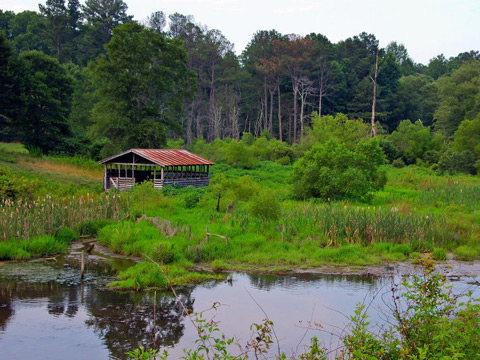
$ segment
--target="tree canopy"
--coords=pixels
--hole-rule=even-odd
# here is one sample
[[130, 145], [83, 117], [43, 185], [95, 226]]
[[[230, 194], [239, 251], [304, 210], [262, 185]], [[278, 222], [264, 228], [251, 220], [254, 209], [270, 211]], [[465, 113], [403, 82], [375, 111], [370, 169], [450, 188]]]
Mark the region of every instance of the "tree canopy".
[[187, 57], [181, 42], [176, 39], [167, 39], [160, 34], [131, 21], [116, 28], [111, 41], [106, 46], [107, 55], [102, 55], [90, 65], [98, 88], [97, 93], [99, 100], [93, 108], [93, 133], [96, 138], [107, 138], [109, 142], [105, 145], [102, 155], [109, 155], [126, 148], [139, 147], [151, 147], [158, 148], [165, 144], [167, 132], [181, 132], [182, 111], [185, 101], [190, 98], [195, 87], [194, 74], [187, 69]]

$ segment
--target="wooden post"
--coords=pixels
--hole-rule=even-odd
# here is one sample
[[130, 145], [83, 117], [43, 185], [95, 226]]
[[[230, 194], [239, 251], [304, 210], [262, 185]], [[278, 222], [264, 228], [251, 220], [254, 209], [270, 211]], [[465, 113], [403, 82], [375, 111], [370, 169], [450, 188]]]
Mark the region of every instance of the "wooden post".
[[104, 167], [104, 191], [107, 190], [107, 164], [105, 164]]
[[[132, 178], [134, 181], [134, 170], [135, 158], [135, 154], [133, 154], [132, 159], [133, 157], [132, 164]], [[134, 183], [135, 185], [135, 180]]]
[[85, 265], [85, 253], [82, 249], [81, 258], [81, 279], [85, 278], [84, 277]]
[[225, 243], [227, 247], [228, 245], [228, 234], [226, 234], [225, 237]]
[[208, 232], [209, 228], [208, 230], [208, 225], [206, 225], [206, 231], [207, 241], [209, 238], [209, 230]]
[[283, 225], [282, 228], [282, 243], [286, 242], [285, 241], [285, 225]]

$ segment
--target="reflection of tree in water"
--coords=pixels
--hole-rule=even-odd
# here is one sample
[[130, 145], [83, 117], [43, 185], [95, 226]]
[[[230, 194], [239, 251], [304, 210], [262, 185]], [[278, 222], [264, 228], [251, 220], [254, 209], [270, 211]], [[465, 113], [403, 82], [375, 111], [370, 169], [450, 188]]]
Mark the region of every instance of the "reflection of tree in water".
[[[113, 356], [124, 358], [126, 352], [134, 349], [141, 345], [148, 347], [162, 347], [175, 345], [183, 335], [184, 329], [184, 312], [173, 296], [167, 293], [157, 292], [156, 309], [156, 317], [154, 321], [154, 293], [140, 294], [123, 294], [107, 291], [97, 291], [89, 295], [87, 300], [89, 309], [92, 317], [87, 321], [87, 325], [92, 326], [101, 336]], [[192, 308], [194, 301], [191, 297], [191, 290], [185, 290], [178, 293], [186, 308]]]
[[74, 317], [78, 311], [79, 295], [79, 291], [78, 287], [69, 287], [65, 288], [59, 289], [49, 296], [48, 311], [49, 314], [58, 316], [63, 315], [70, 317]]
[[12, 305], [12, 295], [15, 284], [12, 286], [4, 286], [0, 285], [0, 330], [5, 331], [9, 319], [10, 319], [14, 312]]
[[74, 317], [78, 310], [78, 288], [74, 287], [67, 287], [61, 286], [56, 282], [52, 281], [40, 283], [29, 283], [13, 278], [8, 279], [2, 279], [0, 283], [0, 329], [5, 330], [8, 320], [13, 314], [13, 308], [12, 303], [16, 300], [21, 300], [43, 298], [48, 298], [48, 313], [56, 316], [65, 315], [68, 317]]
[[377, 281], [381, 279], [380, 277], [372, 275], [339, 275], [299, 274], [282, 276], [276, 275], [268, 275], [262, 274], [258, 275], [254, 274], [255, 275], [249, 275], [250, 281], [253, 287], [263, 290], [269, 290], [278, 287], [286, 288], [297, 287], [301, 284], [321, 281], [328, 284], [339, 284], [345, 287], [349, 283], [354, 283], [366, 285], [375, 285]]

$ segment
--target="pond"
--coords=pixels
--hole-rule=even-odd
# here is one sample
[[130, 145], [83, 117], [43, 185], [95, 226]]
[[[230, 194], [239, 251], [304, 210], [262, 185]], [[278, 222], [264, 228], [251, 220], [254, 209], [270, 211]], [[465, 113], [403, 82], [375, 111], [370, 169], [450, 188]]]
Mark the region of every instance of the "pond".
[[[106, 290], [106, 284], [114, 279], [117, 270], [131, 264], [123, 259], [98, 260], [89, 264], [85, 278], [81, 281], [77, 259], [67, 257], [52, 264], [48, 262], [4, 263], [0, 265], [0, 358], [11, 359], [127, 359], [126, 352], [141, 345], [167, 349], [172, 360], [180, 358], [184, 348], [193, 348], [197, 339], [195, 329], [171, 293], [167, 292], [133, 293]], [[267, 315], [274, 323], [275, 332], [282, 350], [289, 354], [301, 352], [312, 336], [318, 336], [330, 350], [338, 347], [338, 335], [347, 330], [346, 325], [357, 303], [369, 304], [372, 326], [380, 326], [388, 320], [384, 304], [390, 301], [390, 289], [393, 282], [398, 282], [403, 269], [399, 267], [383, 276], [300, 274], [283, 276], [231, 273], [230, 281], [212, 282], [178, 291], [179, 297], [186, 307], [196, 312], [207, 310], [204, 314], [204, 318], [219, 321], [219, 328], [228, 337], [234, 337], [240, 346], [244, 347], [252, 335], [250, 324], [261, 322]], [[452, 277], [457, 291], [478, 290], [477, 265]], [[321, 323], [321, 331], [307, 329]], [[213, 302], [221, 303], [216, 310], [212, 309]]]

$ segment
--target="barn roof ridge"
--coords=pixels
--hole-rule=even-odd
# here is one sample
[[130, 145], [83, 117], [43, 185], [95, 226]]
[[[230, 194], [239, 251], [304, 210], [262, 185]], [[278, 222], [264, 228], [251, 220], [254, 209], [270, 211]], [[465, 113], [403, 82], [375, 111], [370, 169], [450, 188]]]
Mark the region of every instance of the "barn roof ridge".
[[157, 165], [162, 166], [189, 165], [214, 165], [216, 164], [184, 149], [131, 149], [109, 157], [98, 162], [104, 164], [110, 162], [116, 158], [132, 153], [142, 157], [152, 162]]

